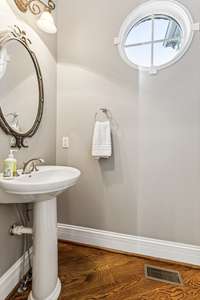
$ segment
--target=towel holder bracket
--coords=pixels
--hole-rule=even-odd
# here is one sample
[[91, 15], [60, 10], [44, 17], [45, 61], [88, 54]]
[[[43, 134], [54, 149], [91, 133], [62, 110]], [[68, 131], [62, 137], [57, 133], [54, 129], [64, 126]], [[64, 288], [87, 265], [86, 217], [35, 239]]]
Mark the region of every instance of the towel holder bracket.
[[100, 110], [96, 112], [95, 116], [95, 120], [97, 120], [97, 118], [99, 114], [99, 113], [103, 113], [109, 121], [110, 120], [112, 119], [112, 115], [109, 109], [108, 109], [104, 107], [103, 107], [98, 109]]

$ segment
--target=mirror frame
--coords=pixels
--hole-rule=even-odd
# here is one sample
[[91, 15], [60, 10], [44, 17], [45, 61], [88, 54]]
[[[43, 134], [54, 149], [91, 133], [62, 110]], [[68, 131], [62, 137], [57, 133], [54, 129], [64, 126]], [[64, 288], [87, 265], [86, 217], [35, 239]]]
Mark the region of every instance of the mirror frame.
[[25, 47], [29, 54], [35, 68], [37, 78], [39, 95], [39, 101], [38, 106], [37, 115], [32, 127], [27, 132], [23, 133], [18, 132], [13, 129], [8, 123], [4, 116], [3, 112], [0, 105], [0, 126], [5, 133], [15, 138], [15, 144], [11, 145], [12, 148], [22, 148], [22, 147], [26, 148], [29, 146], [25, 144], [25, 139], [31, 137], [35, 134], [38, 129], [42, 119], [44, 107], [44, 91], [43, 80], [41, 70], [36, 56], [34, 52], [30, 49], [31, 41], [26, 37], [26, 32], [22, 30], [16, 25], [11, 29], [0, 32], [0, 47], [4, 47], [9, 41], [15, 41], [21, 43]]

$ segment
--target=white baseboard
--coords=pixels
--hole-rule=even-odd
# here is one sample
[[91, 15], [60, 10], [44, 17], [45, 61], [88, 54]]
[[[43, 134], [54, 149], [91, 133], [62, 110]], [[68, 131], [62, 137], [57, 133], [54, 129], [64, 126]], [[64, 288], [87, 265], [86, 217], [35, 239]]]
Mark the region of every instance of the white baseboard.
[[82, 227], [63, 224], [58, 224], [58, 233], [59, 239], [69, 241], [110, 249], [130, 253], [158, 258], [173, 261], [189, 264], [200, 266], [200, 247], [191, 245], [147, 238], [136, 236], [121, 234], [105, 231]]
[[[21, 273], [23, 269], [23, 257], [22, 257], [0, 278], [0, 300], [5, 300], [5, 298], [9, 295], [19, 282], [20, 280]], [[24, 272], [23, 276], [24, 275], [28, 272], [29, 268], [29, 266], [28, 251], [25, 255]], [[32, 249], [30, 249], [30, 253], [32, 253]]]
[[[189, 264], [200, 266], [200, 247], [191, 245], [147, 238], [105, 231], [82, 227], [63, 224], [58, 224], [58, 235], [59, 239], [94, 246], [100, 247], [123, 252], [147, 256], [179, 262]], [[19, 282], [24, 259], [21, 257], [0, 279], [0, 300], [4, 300], [12, 291]], [[24, 274], [29, 271], [28, 254], [26, 252], [25, 259]]]

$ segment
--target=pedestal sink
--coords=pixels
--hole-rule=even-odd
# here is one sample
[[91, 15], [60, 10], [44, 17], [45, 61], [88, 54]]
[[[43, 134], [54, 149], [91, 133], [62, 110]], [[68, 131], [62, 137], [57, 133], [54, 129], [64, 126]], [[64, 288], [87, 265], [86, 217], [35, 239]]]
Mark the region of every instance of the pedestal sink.
[[56, 197], [65, 190], [76, 184], [80, 176], [80, 171], [76, 169], [68, 167], [50, 166], [41, 166], [38, 172], [34, 172], [29, 175], [21, 175], [11, 180], [0, 179], [0, 203], [33, 203], [33, 275], [32, 290], [29, 296], [28, 300], [57, 300], [60, 294], [61, 288], [61, 284], [58, 275], [57, 223], [57, 206]]

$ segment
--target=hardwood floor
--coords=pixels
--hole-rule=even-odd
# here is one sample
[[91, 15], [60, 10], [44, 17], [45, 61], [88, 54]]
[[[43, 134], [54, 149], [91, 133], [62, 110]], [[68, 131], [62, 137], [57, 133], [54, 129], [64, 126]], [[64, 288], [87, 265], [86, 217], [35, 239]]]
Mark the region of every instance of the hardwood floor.
[[[111, 253], [106, 251], [82, 246], [75, 245], [68, 243], [59, 243], [59, 274], [62, 284], [62, 293], [59, 300], [100, 300], [104, 299], [111, 300], [194, 300], [200, 300], [200, 270], [187, 267], [171, 263], [166, 263], [127, 255]], [[153, 281], [145, 278], [144, 273], [144, 264], [149, 264], [179, 271], [183, 279], [183, 286], [179, 286]], [[28, 293], [22, 297], [14, 293], [8, 300], [23, 300], [27, 299]]]

